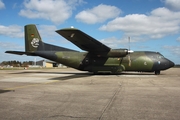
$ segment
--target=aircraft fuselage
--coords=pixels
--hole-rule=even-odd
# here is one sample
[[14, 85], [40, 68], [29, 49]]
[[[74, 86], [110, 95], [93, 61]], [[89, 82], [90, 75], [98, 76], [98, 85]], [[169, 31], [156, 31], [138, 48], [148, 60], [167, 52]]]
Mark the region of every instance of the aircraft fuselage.
[[157, 52], [143, 51], [136, 51], [127, 55], [128, 56], [122, 57], [108, 57], [102, 56], [104, 57], [98, 56], [94, 56], [94, 55], [87, 52], [71, 52], [67, 51], [53, 52], [44, 52], [39, 51], [34, 53], [37, 54], [37, 55], [63, 64], [65, 65], [79, 70], [92, 72], [97, 73], [99, 72], [116, 74], [121, 72], [124, 71], [135, 71], [150, 72], [154, 72], [157, 74], [159, 74], [161, 70], [165, 70], [175, 65], [174, 64], [174, 63], [169, 60], [161, 55], [161, 54]]

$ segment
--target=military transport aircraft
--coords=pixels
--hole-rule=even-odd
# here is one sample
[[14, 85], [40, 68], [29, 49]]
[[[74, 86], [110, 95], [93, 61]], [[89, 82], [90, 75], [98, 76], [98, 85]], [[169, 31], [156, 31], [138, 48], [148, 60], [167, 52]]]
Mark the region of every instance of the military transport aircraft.
[[57, 30], [56, 32], [86, 52], [81, 52], [70, 49], [49, 44], [43, 42], [35, 25], [34, 24], [30, 24], [25, 26], [25, 52], [21, 51], [6, 51], [6, 53], [21, 55], [25, 54], [29, 56], [39, 56], [65, 65], [79, 70], [92, 72], [96, 74], [99, 73], [105, 73], [118, 74], [122, 72], [123, 71], [132, 71], [151, 72], [155, 72], [156, 75], [159, 75], [161, 70], [165, 70], [174, 66], [174, 63], [166, 58], [158, 52], [146, 51], [130, 51], [127, 49], [112, 49], [93, 38], [80, 30], [73, 28], [68, 28]]

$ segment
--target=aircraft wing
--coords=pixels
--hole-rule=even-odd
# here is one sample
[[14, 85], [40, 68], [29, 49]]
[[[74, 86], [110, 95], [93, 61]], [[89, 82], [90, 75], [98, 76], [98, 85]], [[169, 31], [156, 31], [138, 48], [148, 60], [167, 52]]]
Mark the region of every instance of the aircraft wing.
[[85, 33], [77, 29], [73, 28], [64, 28], [66, 29], [62, 29], [55, 31], [59, 34], [77, 46], [83, 50], [96, 54], [102, 53], [106, 53], [110, 51], [110, 48], [103, 44], [97, 40], [93, 38]]

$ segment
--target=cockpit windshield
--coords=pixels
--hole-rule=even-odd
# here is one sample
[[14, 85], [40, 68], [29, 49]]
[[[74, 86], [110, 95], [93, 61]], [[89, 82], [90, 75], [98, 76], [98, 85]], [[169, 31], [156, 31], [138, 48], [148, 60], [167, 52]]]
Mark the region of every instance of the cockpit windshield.
[[160, 59], [163, 59], [165, 57], [163, 55], [158, 52], [157, 55], [158, 53], [157, 57]]
[[161, 55], [159, 55], [159, 56], [157, 57], [161, 59], [165, 57]]

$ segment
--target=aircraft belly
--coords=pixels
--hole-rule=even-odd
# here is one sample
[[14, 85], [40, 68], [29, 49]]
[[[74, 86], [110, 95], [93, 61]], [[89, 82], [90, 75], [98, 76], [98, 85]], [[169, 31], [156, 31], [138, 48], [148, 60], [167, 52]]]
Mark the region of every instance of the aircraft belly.
[[106, 72], [111, 73], [119, 73], [123, 71], [125, 69], [118, 63], [120, 63], [118, 58], [93, 58], [90, 65], [87, 66], [83, 69], [91, 72], [99, 72], [108, 73]]
[[55, 55], [55, 51], [37, 51], [33, 53], [36, 55], [50, 60], [55, 61], [57, 60], [57, 56]]
[[121, 66], [88, 66], [83, 70], [86, 70], [90, 72], [99, 73], [119, 73], [123, 71], [123, 67]]

